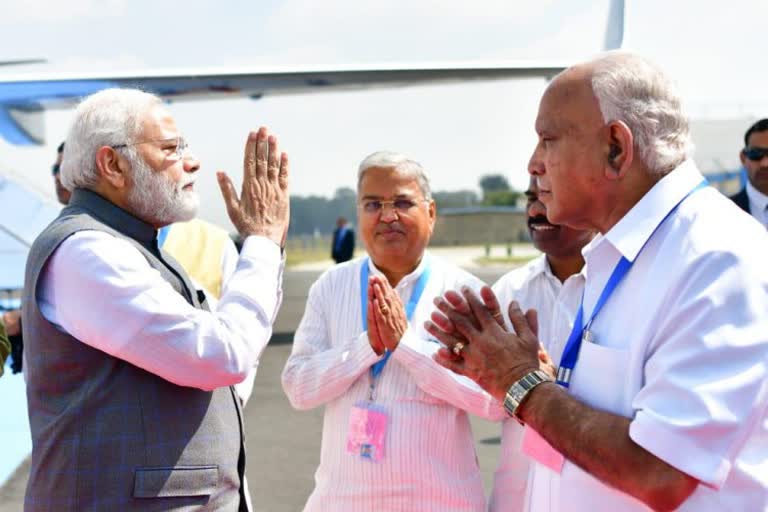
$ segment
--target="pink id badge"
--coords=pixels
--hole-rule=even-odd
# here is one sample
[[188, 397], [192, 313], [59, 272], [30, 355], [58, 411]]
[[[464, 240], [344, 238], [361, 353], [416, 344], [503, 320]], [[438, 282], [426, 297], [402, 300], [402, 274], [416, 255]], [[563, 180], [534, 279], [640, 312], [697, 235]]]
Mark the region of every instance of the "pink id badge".
[[524, 454], [560, 474], [565, 460], [564, 456], [556, 450], [542, 437], [533, 429], [526, 425], [524, 429], [522, 448]]
[[351, 412], [348, 431], [347, 444], [347, 452], [362, 458], [377, 461], [381, 460], [385, 454], [385, 440], [388, 416], [382, 406], [366, 401], [362, 401], [355, 404]]

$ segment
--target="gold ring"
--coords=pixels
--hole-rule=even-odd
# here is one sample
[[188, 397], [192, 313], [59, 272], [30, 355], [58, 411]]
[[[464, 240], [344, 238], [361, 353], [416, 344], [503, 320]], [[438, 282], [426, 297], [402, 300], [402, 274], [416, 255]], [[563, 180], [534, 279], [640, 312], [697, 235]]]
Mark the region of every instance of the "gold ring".
[[458, 357], [461, 357], [461, 354], [464, 348], [465, 348], [465, 344], [462, 342], [458, 342], [453, 346], [452, 350], [454, 354]]
[[501, 313], [502, 312], [498, 311], [492, 315], [494, 318], [501, 319], [503, 318]]
[[381, 305], [380, 308], [380, 310], [383, 315], [387, 315], [389, 311], [389, 308], [385, 305]]

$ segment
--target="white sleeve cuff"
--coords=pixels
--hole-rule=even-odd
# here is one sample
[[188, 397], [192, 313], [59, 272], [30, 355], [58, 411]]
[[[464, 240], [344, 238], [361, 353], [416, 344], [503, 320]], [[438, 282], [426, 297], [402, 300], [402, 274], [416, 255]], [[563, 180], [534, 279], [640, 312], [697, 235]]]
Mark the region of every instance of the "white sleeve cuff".
[[629, 434], [631, 439], [639, 445], [675, 468], [697, 479], [702, 483], [717, 490], [724, 484], [731, 469], [731, 461], [694, 442], [692, 438], [672, 429], [666, 424], [657, 420], [650, 414], [641, 409], [630, 424]]
[[383, 354], [379, 355], [371, 348], [367, 331], [363, 331], [358, 337], [352, 348], [349, 352], [350, 360], [358, 362], [359, 366], [364, 366], [368, 367], [372, 366], [379, 361], [383, 359]]

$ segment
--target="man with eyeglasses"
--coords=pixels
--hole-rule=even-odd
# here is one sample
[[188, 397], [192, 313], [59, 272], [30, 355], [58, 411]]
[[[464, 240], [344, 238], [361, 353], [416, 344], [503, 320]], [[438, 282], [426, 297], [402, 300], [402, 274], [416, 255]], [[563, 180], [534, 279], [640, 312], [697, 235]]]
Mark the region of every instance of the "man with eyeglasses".
[[[238, 250], [226, 231], [215, 225], [198, 218], [187, 221], [177, 222], [164, 226], [158, 230], [158, 246], [170, 254], [187, 272], [196, 288], [204, 292], [208, 301], [213, 302], [219, 299], [228, 279], [232, 276], [236, 268], [238, 257]], [[72, 193], [61, 184], [60, 173], [65, 142], [58, 146], [56, 161], [52, 168], [57, 198], [62, 205], [68, 205]], [[13, 324], [10, 323], [13, 349], [13, 364], [14, 372], [20, 371], [22, 363], [21, 357], [23, 346], [20, 326], [13, 331]], [[256, 372], [255, 367], [246, 380], [235, 386], [242, 403], [246, 404], [251, 394]], [[181, 159], [188, 146], [186, 139], [180, 138], [170, 142], [176, 146], [176, 157]], [[127, 144], [112, 146], [116, 149], [126, 148]], [[16, 311], [18, 317], [21, 311]], [[16, 323], [20, 325], [20, 318]]]
[[744, 188], [737, 194], [730, 198], [745, 211], [750, 214], [768, 229], [768, 118], [757, 121], [747, 131], [744, 138], [745, 146], [740, 153], [741, 161], [747, 173], [747, 182]]
[[316, 485], [304, 509], [308, 512], [367, 512], [372, 510], [455, 511], [485, 511], [485, 498], [467, 411], [496, 421], [504, 416], [499, 404], [470, 380], [455, 376], [431, 360], [440, 345], [421, 326], [428, 317], [434, 297], [453, 287], [466, 285], [478, 290], [481, 283], [470, 274], [426, 252], [437, 214], [426, 174], [418, 163], [398, 153], [377, 152], [364, 159], [358, 170], [358, 230], [369, 256], [340, 264], [327, 271], [311, 287], [304, 316], [295, 335], [292, 351], [282, 375], [283, 387], [293, 407], [302, 410], [325, 406], [320, 464], [315, 475]]
[[272, 322], [281, 301], [282, 250], [288, 226], [287, 155], [278, 151], [277, 139], [264, 128], [249, 134], [245, 147], [243, 189], [240, 195], [224, 172], [217, 175], [231, 221], [245, 240], [238, 264], [213, 312], [180, 265], [158, 246], [157, 229], [193, 217], [199, 204], [194, 182], [201, 164], [187, 151], [175, 122], [158, 97], [138, 90], [109, 89], [87, 97], [78, 107], [66, 143], [66, 153], [61, 170], [62, 183], [73, 193], [69, 204], [34, 242], [28, 259], [24, 293], [24, 335], [27, 346], [26, 366], [28, 406], [33, 447], [25, 505], [26, 511], [77, 510], [159, 511], [163, 510], [249, 511], [245, 482], [245, 456], [241, 402], [232, 386], [244, 380], [256, 363], [271, 335]]

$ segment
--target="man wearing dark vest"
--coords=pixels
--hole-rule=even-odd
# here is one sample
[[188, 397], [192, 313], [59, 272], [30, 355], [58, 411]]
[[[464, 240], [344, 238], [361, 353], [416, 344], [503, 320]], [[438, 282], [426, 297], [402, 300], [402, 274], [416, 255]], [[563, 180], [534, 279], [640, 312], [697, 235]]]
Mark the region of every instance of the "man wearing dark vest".
[[768, 229], [768, 118], [757, 121], [747, 131], [744, 138], [745, 146], [740, 153], [741, 161], [747, 173], [747, 182], [744, 188], [731, 198], [737, 205], [750, 214], [764, 226]]
[[173, 119], [158, 97], [136, 90], [110, 89], [89, 96], [77, 107], [60, 176], [65, 187], [73, 192], [70, 203], [33, 244], [26, 267], [23, 326], [27, 352], [28, 405], [33, 446], [30, 475], [25, 500], [25, 511], [77, 510], [140, 511], [248, 511], [244, 477], [245, 459], [242, 413], [233, 385], [245, 379], [267, 344], [281, 298], [282, 250], [288, 225], [287, 156], [278, 151], [276, 138], [262, 128], [249, 134], [245, 148], [243, 188], [239, 197], [226, 173], [217, 175], [231, 221], [245, 241], [238, 265], [214, 311], [209, 311], [204, 295], [197, 292], [181, 266], [157, 246], [157, 230], [164, 225], [193, 218], [199, 202], [194, 187], [199, 163], [190, 153]]

